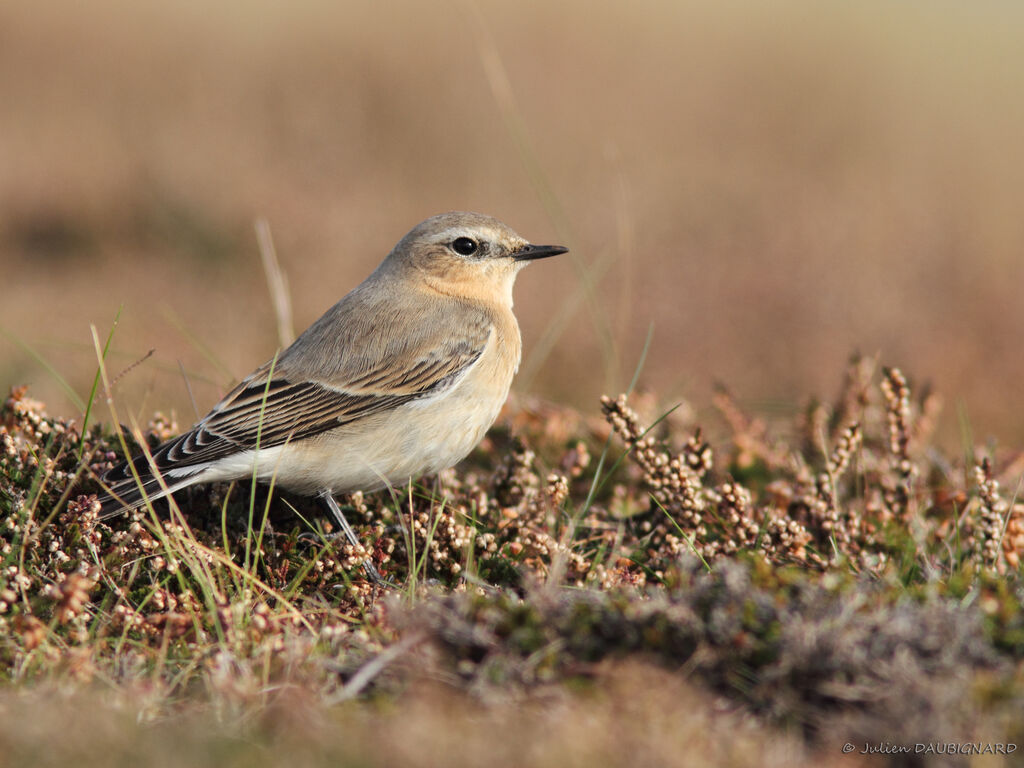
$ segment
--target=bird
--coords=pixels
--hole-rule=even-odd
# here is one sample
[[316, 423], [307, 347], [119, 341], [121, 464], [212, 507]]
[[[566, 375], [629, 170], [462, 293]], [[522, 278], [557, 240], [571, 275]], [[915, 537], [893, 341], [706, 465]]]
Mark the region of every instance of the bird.
[[[187, 432], [107, 470], [102, 476], [101, 518], [115, 516], [192, 485], [250, 478], [319, 500], [357, 549], [360, 542], [334, 498], [338, 494], [403, 486], [411, 480], [455, 465], [470, 453], [498, 417], [521, 359], [521, 335], [513, 309], [513, 283], [522, 268], [534, 261], [568, 252], [565, 246], [532, 244], [494, 217], [472, 212], [448, 212], [428, 218], [409, 231], [366, 279], [323, 314], [289, 346], [247, 376]], [[368, 559], [363, 568], [373, 581], [383, 581]]]

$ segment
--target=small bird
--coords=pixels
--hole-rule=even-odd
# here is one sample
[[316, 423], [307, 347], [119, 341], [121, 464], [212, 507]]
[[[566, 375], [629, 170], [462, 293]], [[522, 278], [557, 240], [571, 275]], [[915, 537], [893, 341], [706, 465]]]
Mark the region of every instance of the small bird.
[[[186, 433], [107, 471], [100, 480], [109, 494], [100, 499], [105, 518], [194, 484], [254, 477], [298, 494], [319, 497], [354, 546], [359, 543], [333, 495], [401, 486], [413, 478], [443, 470], [461, 461], [480, 441], [501, 410], [521, 358], [521, 336], [513, 310], [512, 288], [517, 273], [532, 261], [568, 252], [566, 247], [531, 244], [497, 219], [477, 213], [451, 212], [429, 218], [412, 229], [365, 280], [318, 319], [287, 348], [244, 379]], [[382, 580], [368, 561], [365, 570], [376, 581]]]

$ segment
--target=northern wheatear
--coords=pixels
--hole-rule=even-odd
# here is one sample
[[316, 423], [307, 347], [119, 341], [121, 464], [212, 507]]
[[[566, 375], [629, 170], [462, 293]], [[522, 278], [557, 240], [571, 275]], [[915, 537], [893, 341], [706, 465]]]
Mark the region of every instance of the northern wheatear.
[[411, 230], [368, 278], [324, 314], [279, 355], [250, 374], [188, 432], [153, 449], [151, 459], [143, 454], [106, 472], [101, 481], [111, 492], [101, 500], [105, 517], [194, 484], [254, 477], [296, 493], [319, 497], [355, 546], [359, 543], [334, 499], [334, 494], [404, 485], [412, 478], [442, 470], [461, 461], [483, 437], [504, 404], [521, 356], [520, 332], [513, 311], [512, 287], [518, 271], [531, 261], [567, 252], [563, 246], [532, 245], [495, 218], [473, 213], [455, 212], [431, 217]]

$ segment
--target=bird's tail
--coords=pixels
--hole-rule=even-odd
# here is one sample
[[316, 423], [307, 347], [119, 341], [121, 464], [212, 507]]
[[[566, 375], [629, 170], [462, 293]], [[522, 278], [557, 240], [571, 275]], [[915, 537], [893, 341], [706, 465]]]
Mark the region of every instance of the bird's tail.
[[150, 501], [162, 498], [194, 482], [193, 476], [170, 479], [160, 475], [154, 468], [146, 455], [140, 455], [109, 470], [100, 479], [107, 492], [99, 497], [101, 508], [99, 519], [105, 520], [138, 508]]

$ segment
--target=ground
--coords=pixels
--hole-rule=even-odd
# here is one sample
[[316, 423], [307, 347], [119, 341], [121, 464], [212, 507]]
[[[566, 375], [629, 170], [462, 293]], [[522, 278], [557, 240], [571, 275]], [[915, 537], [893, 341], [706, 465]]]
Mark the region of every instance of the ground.
[[[511, 405], [480, 448], [459, 467], [405, 488], [343, 500], [365, 546], [361, 551], [330, 536], [329, 522], [312, 502], [246, 484], [201, 488], [119, 518], [97, 520], [97, 476], [136, 444], [129, 435], [94, 422], [81, 427], [52, 417], [23, 389], [13, 390], [2, 408], [0, 475], [0, 714], [0, 739], [12, 765], [82, 764], [271, 765], [287, 759], [299, 765], [477, 764], [485, 759], [497, 765], [631, 764], [798, 765], [1011, 765], [1022, 731], [1024, 625], [1018, 569], [1024, 538], [1024, 506], [1016, 498], [1024, 453], [946, 455], [930, 438], [938, 397], [916, 393], [902, 372], [855, 358], [834, 403], [811, 401], [794, 424], [768, 424], [743, 412], [724, 388], [715, 397], [721, 417], [701, 431], [687, 406], [660, 410], [649, 393], [607, 397], [588, 414], [531, 401]], [[158, 416], [136, 437], [150, 447], [177, 429]], [[369, 557], [394, 585], [373, 585], [359, 566]]]

